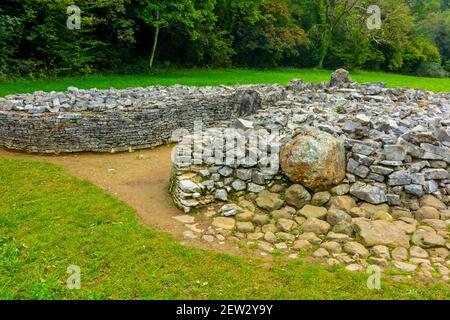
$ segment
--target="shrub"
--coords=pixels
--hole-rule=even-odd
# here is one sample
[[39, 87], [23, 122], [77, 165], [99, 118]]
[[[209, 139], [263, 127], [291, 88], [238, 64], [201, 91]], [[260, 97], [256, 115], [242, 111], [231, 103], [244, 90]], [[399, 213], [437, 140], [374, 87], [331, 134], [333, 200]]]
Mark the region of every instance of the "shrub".
[[445, 70], [443, 66], [437, 63], [433, 62], [424, 62], [419, 65], [419, 66], [416, 71], [416, 74], [419, 76], [429, 77], [440, 78], [444, 78], [449, 76], [449, 73]]

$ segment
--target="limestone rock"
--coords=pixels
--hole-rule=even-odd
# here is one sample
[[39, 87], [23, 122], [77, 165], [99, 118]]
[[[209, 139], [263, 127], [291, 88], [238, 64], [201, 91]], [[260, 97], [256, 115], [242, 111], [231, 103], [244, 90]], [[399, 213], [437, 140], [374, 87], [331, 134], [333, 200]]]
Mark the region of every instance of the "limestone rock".
[[280, 155], [280, 159], [282, 170], [294, 183], [298, 183], [310, 189], [317, 191], [323, 190], [330, 186], [339, 184], [345, 177], [346, 171], [345, 150], [342, 142], [325, 132], [317, 130], [312, 130], [299, 134], [295, 137], [282, 148]]
[[212, 224], [215, 227], [224, 229], [228, 230], [232, 230], [235, 226], [236, 221], [235, 220], [235, 219], [227, 217], [217, 217], [213, 219]]
[[266, 190], [262, 190], [258, 195], [256, 202], [259, 207], [263, 209], [271, 211], [280, 209], [282, 206], [284, 202], [285, 201], [281, 200], [278, 194], [272, 193]]
[[285, 199], [286, 203], [299, 209], [303, 207], [305, 205], [310, 202], [311, 198], [311, 196], [309, 192], [302, 186], [297, 184], [294, 184], [288, 188], [285, 194]]
[[318, 207], [310, 205], [305, 205], [303, 208], [298, 211], [298, 214], [305, 217], [306, 218], [312, 218], [323, 219], [326, 217], [327, 213], [327, 209], [323, 207]]
[[386, 191], [386, 186], [378, 184], [377, 185], [373, 184], [368, 184], [358, 181], [351, 186], [350, 192], [351, 194], [361, 200], [374, 204], [379, 204], [387, 202]]
[[358, 237], [365, 246], [371, 247], [377, 245], [384, 245], [390, 247], [395, 247], [400, 246], [404, 247], [409, 248], [410, 244], [409, 236], [400, 228], [393, 223], [380, 220], [373, 221], [363, 220], [356, 220], [353, 225]]
[[426, 228], [426, 230], [423, 226], [422, 228], [417, 230], [413, 235], [412, 238], [412, 242], [417, 245], [423, 248], [426, 248], [441, 247], [445, 246], [445, 239], [441, 236], [436, 233], [436, 231], [431, 228]]
[[357, 255], [361, 258], [367, 258], [370, 254], [370, 252], [361, 244], [357, 242], [348, 242], [344, 244], [344, 251], [350, 254], [351, 255]]
[[302, 225], [304, 232], [312, 232], [316, 234], [327, 234], [331, 227], [327, 222], [320, 220], [316, 218], [308, 218], [306, 222]]

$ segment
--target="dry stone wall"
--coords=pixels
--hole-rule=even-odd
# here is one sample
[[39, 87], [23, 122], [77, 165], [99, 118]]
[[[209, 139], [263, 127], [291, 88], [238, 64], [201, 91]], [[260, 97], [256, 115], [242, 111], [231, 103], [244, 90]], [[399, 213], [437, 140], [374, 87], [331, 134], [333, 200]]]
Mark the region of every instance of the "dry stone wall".
[[[180, 127], [192, 130], [195, 120], [201, 119], [205, 126], [212, 126], [233, 119], [236, 114], [245, 113], [246, 108], [254, 109], [281, 96], [282, 88], [277, 86], [261, 86], [216, 87], [212, 88], [191, 88], [182, 86], [141, 88], [122, 90], [80, 90], [76, 88], [70, 88], [65, 92], [22, 94], [0, 98], [0, 146], [10, 149], [29, 152], [50, 153], [75, 152], [89, 151], [96, 152], [115, 152], [154, 147], [169, 142], [173, 132]], [[256, 96], [258, 100], [248, 100], [247, 96]]]

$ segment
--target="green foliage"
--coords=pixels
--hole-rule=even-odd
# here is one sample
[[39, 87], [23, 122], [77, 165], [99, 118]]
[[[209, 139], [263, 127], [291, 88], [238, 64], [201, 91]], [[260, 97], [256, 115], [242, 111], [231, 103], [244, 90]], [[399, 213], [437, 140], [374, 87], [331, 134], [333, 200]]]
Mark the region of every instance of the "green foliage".
[[[74, 4], [72, 0], [3, 0], [0, 9], [0, 79], [20, 77], [43, 78], [54, 76], [85, 74], [101, 71], [132, 72], [142, 72], [147, 70], [149, 57], [155, 55], [155, 62], [161, 66], [260, 67], [288, 66], [388, 70], [415, 74], [419, 66], [426, 62], [441, 63], [445, 69], [450, 59], [450, 13], [447, 0], [277, 0], [80, 0], [75, 3], [81, 8], [81, 30], [70, 30], [66, 28], [67, 6]], [[381, 9], [382, 28], [378, 30], [369, 30], [365, 22], [369, 16], [366, 9], [371, 5], [378, 5]]]
[[443, 78], [448, 77], [448, 73], [442, 65], [438, 63], [432, 62], [424, 62], [419, 65], [419, 66], [416, 71], [416, 75], [426, 77]]

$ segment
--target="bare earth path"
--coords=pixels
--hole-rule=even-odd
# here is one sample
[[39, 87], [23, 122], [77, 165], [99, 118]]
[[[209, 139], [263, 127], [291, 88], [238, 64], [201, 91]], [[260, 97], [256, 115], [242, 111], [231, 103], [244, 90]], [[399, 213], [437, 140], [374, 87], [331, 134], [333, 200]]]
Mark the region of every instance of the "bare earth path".
[[168, 191], [172, 165], [171, 160], [172, 146], [163, 146], [149, 150], [142, 150], [131, 153], [105, 154], [87, 153], [59, 155], [38, 155], [21, 153], [0, 149], [0, 157], [17, 158], [45, 161], [63, 166], [71, 175], [92, 182], [110, 194], [119, 198], [135, 209], [138, 214], [140, 222], [144, 225], [157, 228], [159, 230], [171, 233], [174, 237], [183, 243], [200, 248], [212, 249], [233, 254], [244, 254], [244, 250], [240, 250], [234, 245], [228, 242], [224, 245], [212, 244], [198, 240], [186, 240], [183, 236], [183, 232], [187, 230], [183, 225], [172, 218], [183, 213], [174, 205]]

